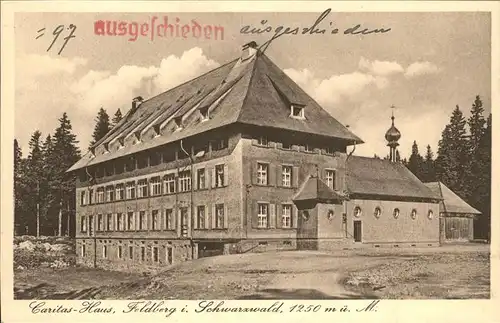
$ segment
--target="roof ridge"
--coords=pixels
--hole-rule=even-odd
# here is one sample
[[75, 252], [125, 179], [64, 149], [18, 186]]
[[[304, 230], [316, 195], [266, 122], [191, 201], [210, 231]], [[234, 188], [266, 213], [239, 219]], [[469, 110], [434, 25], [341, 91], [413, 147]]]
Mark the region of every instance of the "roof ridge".
[[[244, 107], [248, 96], [253, 79], [255, 74], [255, 70], [257, 65], [257, 60], [261, 57], [259, 56], [264, 55], [264, 56], [266, 55], [259, 50], [257, 50], [251, 71], [250, 79], [246, 88], [245, 96], [244, 97], [242, 101], [241, 107]], [[239, 120], [243, 109], [239, 109], [238, 116], [237, 114], [236, 120]]]

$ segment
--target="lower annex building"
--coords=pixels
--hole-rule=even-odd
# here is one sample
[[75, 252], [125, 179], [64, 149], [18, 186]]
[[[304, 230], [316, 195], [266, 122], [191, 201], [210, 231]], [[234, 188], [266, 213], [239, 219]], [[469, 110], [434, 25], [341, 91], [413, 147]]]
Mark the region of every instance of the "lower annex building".
[[84, 264], [124, 269], [147, 265], [169, 265], [182, 261], [221, 253], [240, 253], [271, 249], [302, 249], [327, 250], [333, 248], [364, 246], [439, 246], [439, 198], [396, 159], [396, 149], [400, 134], [393, 123], [386, 136], [390, 150], [390, 160], [353, 156], [353, 147], [364, 142], [325, 111], [251, 42], [244, 46], [240, 57], [207, 73], [147, 100], [138, 97], [133, 100], [132, 107], [120, 122], [68, 171], [77, 173], [76, 237], [78, 261]]

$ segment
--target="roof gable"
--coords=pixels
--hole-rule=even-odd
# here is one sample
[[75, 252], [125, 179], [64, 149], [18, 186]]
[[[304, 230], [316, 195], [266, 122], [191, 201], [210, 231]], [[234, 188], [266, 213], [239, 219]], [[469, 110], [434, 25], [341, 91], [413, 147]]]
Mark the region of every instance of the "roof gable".
[[335, 201], [340, 202], [344, 198], [329, 187], [320, 179], [316, 176], [309, 176], [309, 177], [302, 186], [297, 193], [293, 198], [293, 202], [304, 201], [315, 201], [320, 202], [331, 201], [331, 202]]
[[481, 212], [471, 206], [445, 185], [440, 182], [432, 182], [424, 184], [436, 194], [438, 194], [442, 199], [440, 206], [441, 211], [445, 213], [450, 213], [473, 214], [481, 214]]
[[439, 200], [440, 196], [434, 193], [415, 176], [402, 164], [381, 159], [356, 156], [351, 156], [347, 162], [347, 185], [348, 191], [352, 194], [388, 196], [403, 198], [406, 197], [410, 198], [431, 199]]

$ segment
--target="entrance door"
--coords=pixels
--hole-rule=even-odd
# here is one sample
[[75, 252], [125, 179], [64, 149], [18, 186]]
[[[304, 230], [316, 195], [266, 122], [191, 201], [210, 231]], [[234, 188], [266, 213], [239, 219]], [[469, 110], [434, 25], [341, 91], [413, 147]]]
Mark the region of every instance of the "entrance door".
[[354, 221], [354, 241], [357, 242], [361, 242], [362, 240], [362, 226], [361, 221]]

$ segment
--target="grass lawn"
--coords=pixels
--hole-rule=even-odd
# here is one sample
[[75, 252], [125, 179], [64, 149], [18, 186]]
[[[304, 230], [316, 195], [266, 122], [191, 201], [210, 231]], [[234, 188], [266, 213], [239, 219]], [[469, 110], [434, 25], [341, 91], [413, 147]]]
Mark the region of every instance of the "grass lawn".
[[[490, 288], [490, 254], [488, 245], [456, 245], [437, 248], [407, 249], [375, 249], [341, 250], [329, 253], [309, 251], [272, 252], [210, 257], [180, 264], [148, 277], [137, 274], [110, 272], [97, 269], [72, 268], [57, 270], [48, 268], [15, 272], [15, 287], [23, 289], [44, 283], [45, 294], [33, 294], [39, 298], [51, 298], [51, 293], [75, 291], [87, 288], [94, 288], [93, 297], [105, 299], [316, 299], [379, 298], [402, 299], [489, 298]], [[30, 298], [22, 295], [18, 293], [18, 298]]]

